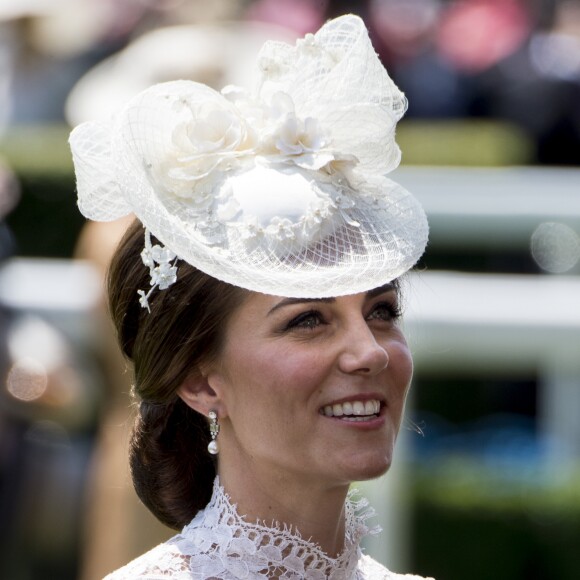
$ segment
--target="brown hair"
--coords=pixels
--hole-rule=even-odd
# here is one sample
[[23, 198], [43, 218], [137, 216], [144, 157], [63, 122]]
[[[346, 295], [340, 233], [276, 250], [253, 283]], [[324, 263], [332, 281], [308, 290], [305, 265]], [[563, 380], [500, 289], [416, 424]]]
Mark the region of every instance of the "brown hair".
[[177, 389], [190, 374], [219, 354], [227, 321], [246, 295], [245, 291], [209, 276], [183, 261], [178, 261], [177, 281], [167, 290], [155, 290], [149, 299], [150, 313], [139, 304], [137, 289], [149, 290], [150, 284], [149, 270], [139, 257], [144, 245], [144, 228], [136, 220], [129, 228], [118, 248], [110, 266], [108, 277], [109, 308], [123, 353], [132, 361], [134, 369], [134, 393], [139, 402], [139, 410], [133, 429], [130, 447], [130, 464], [134, 486], [140, 498], [158, 519], [170, 527], [179, 529], [189, 522], [209, 501], [216, 471], [213, 459], [207, 451], [209, 434], [206, 418], [189, 407], [177, 396]]

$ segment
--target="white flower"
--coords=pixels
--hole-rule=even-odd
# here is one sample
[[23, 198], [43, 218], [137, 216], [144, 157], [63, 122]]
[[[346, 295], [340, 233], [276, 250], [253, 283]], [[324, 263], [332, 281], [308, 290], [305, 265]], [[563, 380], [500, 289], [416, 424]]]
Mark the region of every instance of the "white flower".
[[154, 245], [151, 249], [150, 255], [153, 260], [158, 263], [167, 263], [176, 258], [176, 254], [167, 248], [159, 245]]
[[[225, 174], [236, 171], [247, 163], [283, 164], [294, 165], [309, 171], [325, 172], [329, 175], [339, 172], [343, 174], [358, 163], [357, 158], [333, 150], [329, 131], [313, 116], [300, 117], [292, 98], [287, 92], [277, 91], [266, 101], [257, 95], [251, 96], [241, 89], [231, 86], [225, 88], [221, 94], [209, 89], [210, 93], [203, 98], [193, 93], [176, 101], [171, 105], [177, 119], [173, 127], [168, 128], [171, 146], [164, 159], [152, 167], [153, 178], [166, 192], [187, 200], [188, 209], [196, 218], [197, 227], [213, 244], [220, 225], [236, 223], [240, 213], [239, 205], [222, 186]], [[297, 234], [297, 230], [273, 224], [266, 233], [246, 222], [242, 234], [245, 239], [263, 233], [279, 238], [289, 238]], [[161, 249], [150, 248], [151, 255], [143, 254], [144, 263], [153, 270], [156, 264], [163, 264], [172, 260], [175, 256], [161, 253]]]
[[260, 134], [260, 149], [270, 154], [285, 157], [287, 161], [291, 161], [302, 167], [310, 169], [319, 169], [334, 159], [334, 154], [328, 150], [329, 140], [316, 119], [311, 117], [301, 119], [296, 115], [294, 103], [288, 94], [281, 92], [277, 92], [273, 96], [266, 111], [267, 115], [264, 128]]
[[278, 138], [275, 144], [277, 149], [284, 155], [300, 155], [304, 153], [311, 153], [319, 151], [328, 144], [320, 130], [317, 119], [309, 117], [302, 121], [297, 118], [294, 113], [288, 113], [278, 130]]
[[253, 240], [257, 243], [263, 234], [264, 230], [258, 220], [256, 216], [251, 215], [249, 216], [245, 216], [243, 220], [239, 222], [238, 228], [239, 228], [241, 237], [244, 241], [248, 241]]
[[305, 218], [305, 225], [309, 228], [315, 228], [322, 224], [323, 220], [327, 218], [330, 212], [330, 206], [333, 204], [330, 202], [322, 199], [318, 199], [317, 201], [310, 204], [309, 212]]
[[160, 290], [167, 289], [171, 285], [176, 282], [177, 276], [177, 267], [167, 263], [163, 263], [151, 270], [151, 286], [158, 286]]
[[193, 178], [198, 178], [214, 167], [226, 153], [230, 153], [242, 148], [246, 140], [247, 134], [246, 122], [233, 110], [229, 110], [224, 107], [216, 107], [214, 103], [210, 103], [204, 106], [200, 106], [195, 110], [191, 110], [191, 117], [187, 122], [179, 124], [173, 132], [173, 141], [178, 151], [177, 161], [189, 169]]
[[152, 268], [155, 265], [152, 257], [150, 248], [145, 247], [142, 251], [140, 255], [143, 263], [146, 267]]
[[289, 219], [276, 216], [271, 220], [269, 224], [265, 229], [267, 234], [275, 236], [277, 240], [291, 239], [295, 239], [295, 233], [293, 228], [293, 224]]
[[214, 98], [210, 100], [180, 100], [175, 106], [176, 112], [180, 115], [180, 120], [173, 129], [171, 135], [172, 148], [164, 160], [156, 167], [155, 176], [167, 190], [180, 197], [196, 197], [195, 184], [208, 177], [217, 170], [229, 170], [240, 156], [247, 155], [253, 148], [252, 134], [246, 121], [225, 97], [214, 91]]
[[141, 307], [146, 308], [150, 313], [149, 299], [153, 291], [157, 288], [164, 290], [176, 282], [177, 276], [177, 269], [175, 262], [177, 257], [175, 253], [167, 248], [157, 244], [152, 247], [151, 238], [151, 233], [146, 228], [145, 237], [145, 247], [141, 254], [142, 260], [145, 266], [149, 268], [150, 278], [150, 288], [147, 293], [143, 290], [138, 290], [139, 300]]

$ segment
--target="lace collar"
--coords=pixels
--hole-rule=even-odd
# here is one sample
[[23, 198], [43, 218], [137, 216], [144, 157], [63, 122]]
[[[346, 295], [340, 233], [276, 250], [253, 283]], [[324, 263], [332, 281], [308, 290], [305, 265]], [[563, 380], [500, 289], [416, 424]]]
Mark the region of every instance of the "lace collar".
[[202, 571], [208, 577], [222, 578], [230, 574], [235, 578], [274, 577], [286, 579], [333, 580], [354, 578], [358, 561], [361, 555], [360, 542], [362, 537], [379, 532], [379, 527], [368, 528], [366, 520], [375, 514], [365, 499], [355, 499], [350, 491], [346, 503], [346, 527], [345, 548], [337, 558], [331, 558], [316, 544], [303, 538], [298, 531], [285, 525], [272, 527], [259, 523], [249, 523], [240, 516], [216, 477], [211, 501], [183, 530], [181, 536], [185, 541], [194, 543], [196, 549], [189, 562], [190, 572]]

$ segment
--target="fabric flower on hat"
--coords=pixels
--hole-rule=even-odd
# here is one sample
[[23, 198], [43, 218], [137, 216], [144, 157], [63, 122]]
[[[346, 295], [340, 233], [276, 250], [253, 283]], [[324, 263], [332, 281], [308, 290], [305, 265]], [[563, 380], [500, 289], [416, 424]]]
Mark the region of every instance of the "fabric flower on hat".
[[[71, 140], [81, 212], [90, 219], [111, 220], [133, 212], [148, 231], [179, 257], [208, 274], [242, 288], [275, 295], [299, 297], [335, 296], [365, 291], [398, 277], [415, 264], [427, 244], [428, 227], [424, 213], [416, 198], [386, 176], [399, 164], [401, 153], [395, 141], [395, 129], [408, 104], [404, 95], [394, 84], [376, 54], [362, 19], [350, 14], [327, 22], [318, 32], [293, 45], [268, 41], [257, 56], [259, 79], [254, 89], [225, 88], [221, 93], [191, 80], [158, 84], [137, 95], [109, 123], [86, 123], [73, 130]], [[158, 261], [146, 251], [144, 261], [151, 272], [153, 288], [172, 283], [175, 261]], [[150, 292], [140, 294], [140, 302], [147, 308]]]
[[[260, 137], [260, 146], [264, 153], [289, 157], [297, 165], [302, 166], [300, 157], [306, 154], [318, 153], [330, 144], [328, 137], [324, 132], [315, 118], [309, 117], [302, 119], [297, 116], [293, 100], [287, 93], [278, 92], [273, 95], [272, 101], [267, 108], [268, 123]], [[316, 167], [310, 167], [317, 170], [333, 159], [333, 156], [326, 153]]]
[[[194, 93], [184, 96], [169, 105], [179, 120], [171, 130], [170, 141], [171, 145], [160, 160], [151, 165], [151, 174], [154, 182], [163, 186], [166, 193], [190, 200], [198, 210], [207, 210], [214, 188], [219, 187], [220, 177], [247, 164], [253, 164], [257, 156], [269, 163], [289, 163], [305, 169], [317, 171], [328, 166], [330, 171], [344, 170], [357, 164], [356, 157], [332, 150], [332, 140], [315, 117], [302, 118], [297, 115], [294, 102], [289, 94], [279, 91], [267, 102], [255, 97], [236, 87], [229, 87], [225, 95], [212, 91], [204, 96], [211, 98], [201, 102]], [[331, 168], [333, 161], [338, 163]]]
[[256, 149], [247, 123], [232, 104], [216, 91], [211, 91], [212, 100], [204, 101], [197, 100], [195, 95], [185, 96], [173, 104], [173, 108], [179, 120], [171, 132], [171, 147], [156, 168], [155, 178], [171, 192], [179, 197], [196, 198], [196, 183], [219, 171], [229, 171], [238, 157], [249, 154]]

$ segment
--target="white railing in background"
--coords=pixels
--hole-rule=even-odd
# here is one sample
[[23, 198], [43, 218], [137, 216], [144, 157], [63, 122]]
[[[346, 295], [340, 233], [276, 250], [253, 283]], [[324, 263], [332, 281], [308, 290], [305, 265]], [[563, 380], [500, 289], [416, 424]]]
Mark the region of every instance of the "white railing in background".
[[580, 169], [525, 167], [495, 168], [423, 167], [405, 166], [396, 170], [390, 176], [411, 191], [421, 201], [429, 218], [432, 245], [493, 248], [501, 253], [502, 248], [529, 248], [531, 234], [542, 222], [553, 221], [568, 225], [580, 235]]

